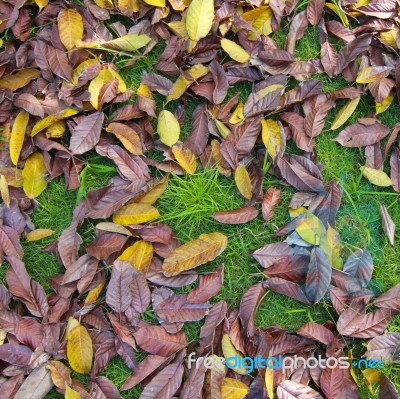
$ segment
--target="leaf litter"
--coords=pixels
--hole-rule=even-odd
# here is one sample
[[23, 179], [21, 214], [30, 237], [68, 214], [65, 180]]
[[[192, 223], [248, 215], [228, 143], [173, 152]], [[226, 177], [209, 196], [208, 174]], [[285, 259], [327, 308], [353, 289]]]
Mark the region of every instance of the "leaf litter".
[[[345, 147], [365, 147], [366, 163], [360, 171], [373, 184], [399, 192], [399, 150], [398, 125], [392, 131], [376, 117], [387, 109], [400, 91], [398, 4], [394, 1], [309, 1], [303, 11], [297, 1], [244, 2], [152, 0], [136, 1], [87, 0], [83, 3], [9, 0], [0, 3], [0, 47], [0, 122], [2, 126], [0, 185], [2, 223], [0, 227], [0, 261], [9, 263], [5, 285], [0, 285], [1, 386], [3, 398], [43, 398], [53, 387], [67, 398], [121, 398], [121, 394], [111, 380], [100, 375], [116, 355], [134, 372], [121, 389], [128, 390], [139, 384], [143, 390], [139, 398], [287, 398], [359, 398], [359, 383], [350, 370], [332, 369], [256, 370], [250, 379], [245, 368], [189, 368], [185, 360], [190, 348], [199, 356], [282, 356], [287, 357], [344, 356], [354, 339], [368, 339], [365, 355], [369, 360], [399, 361], [399, 333], [386, 331], [392, 317], [400, 310], [398, 284], [376, 298], [369, 286], [374, 268], [371, 253], [360, 248], [343, 261], [335, 221], [343, 192], [338, 182], [324, 182], [315, 149], [315, 138], [323, 133], [329, 111], [338, 111], [329, 129], [341, 129], [334, 141]], [[262, 269], [263, 279], [247, 289], [237, 309], [230, 309], [224, 300], [215, 301], [224, 282], [224, 266], [200, 276], [194, 269], [219, 257], [229, 238], [215, 230], [189, 242], [181, 243], [167, 224], [158, 222], [157, 202], [168, 185], [168, 173], [195, 174], [199, 160], [203, 168], [216, 167], [219, 172], [234, 179], [239, 194], [246, 199], [244, 207], [215, 213], [212, 217], [217, 223], [244, 224], [260, 216], [270, 222], [281, 195], [279, 187], [270, 187], [263, 193], [262, 181], [266, 172], [298, 190], [290, 203], [291, 220], [275, 234], [287, 238], [251, 251]], [[42, 286], [30, 277], [22, 260], [21, 238], [33, 242], [53, 235], [51, 227], [36, 230], [28, 217], [49, 181], [64, 174], [69, 189], [77, 189], [82, 184], [84, 155], [91, 151], [112, 160], [118, 173], [102, 188], [90, 191], [76, 206], [70, 226], [47, 249], [56, 255], [65, 272], [51, 277], [52, 294], [47, 296]], [[273, 325], [260, 330], [255, 323], [255, 314], [268, 289], [311, 306], [329, 297], [338, 316], [337, 325], [308, 323], [294, 333]], [[138, 87], [128, 87], [113, 54], [125, 57], [127, 66], [150, 54], [159, 41], [166, 44], [152, 73], [143, 70]], [[308, 26], [316, 26], [321, 49], [318, 59], [299, 60], [293, 55]], [[342, 129], [358, 107], [362, 96], [373, 97], [377, 112]], [[370, 385], [380, 382], [380, 398], [399, 398], [395, 385], [383, 372], [380, 376], [365, 376]], [[314, 75], [323, 73], [333, 78], [344, 77], [349, 87], [326, 94]], [[96, 220], [96, 238], [84, 248], [79, 231], [86, 218]], [[395, 225], [386, 207], [381, 204], [382, 227], [391, 245], [395, 245]], [[184, 323], [203, 320], [198, 343], [189, 343], [183, 329]], [[239, 102], [239, 92], [229, 100], [228, 93], [239, 82], [250, 82], [253, 88], [247, 99]], [[181, 132], [190, 97], [197, 101], [188, 137]], [[290, 24], [285, 44], [281, 50], [270, 35], [282, 29], [283, 19]], [[90, 376], [86, 386], [72, 376], [71, 371]], [[297, 156], [284, 151], [291, 140], [300, 151]], [[154, 149], [162, 153], [162, 160], [154, 161], [147, 154]], [[173, 291], [198, 281], [186, 295]], [[161, 96], [170, 109], [160, 108], [154, 97]], [[390, 159], [390, 176], [382, 168], [387, 154]], [[142, 316], [151, 309], [155, 317], [152, 324]], [[113, 20], [116, 15], [127, 19], [129, 27]], [[155, 169], [167, 174], [161, 179], [155, 178]], [[339, 52], [332, 44], [336, 39], [342, 43]], [[140, 352], [148, 355], [139, 363], [136, 358]], [[390, 134], [382, 155], [381, 142]]]

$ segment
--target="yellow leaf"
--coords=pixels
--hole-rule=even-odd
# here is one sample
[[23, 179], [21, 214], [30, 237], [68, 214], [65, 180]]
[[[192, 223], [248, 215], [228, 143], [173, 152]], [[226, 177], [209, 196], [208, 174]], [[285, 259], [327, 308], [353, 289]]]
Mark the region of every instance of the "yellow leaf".
[[64, 334], [64, 338], [68, 337], [68, 335], [72, 330], [80, 325], [79, 321], [73, 317], [69, 317], [67, 324], [66, 330], [65, 330]]
[[198, 238], [193, 240], [178, 247], [169, 254], [165, 259], [162, 267], [165, 276], [169, 277], [177, 275], [186, 270], [189, 270], [213, 260], [225, 250], [227, 243], [227, 237], [221, 233], [215, 232], [214, 233], [202, 234]]
[[121, 142], [126, 149], [131, 153], [135, 155], [143, 155], [142, 147], [142, 143], [140, 138], [137, 132], [133, 129], [127, 125], [120, 123], [116, 122], [114, 123], [110, 123], [106, 129], [106, 131], [114, 134]]
[[25, 86], [40, 75], [40, 71], [36, 69], [29, 68], [23, 69], [16, 73], [12, 75], [8, 75], [0, 79], [0, 89], [8, 89], [12, 91], [15, 91]]
[[67, 358], [70, 365], [72, 369], [78, 373], [83, 374], [89, 374], [92, 367], [93, 352], [92, 341], [90, 336], [88, 332], [84, 326], [80, 325], [70, 331], [67, 337]]
[[171, 112], [167, 110], [162, 110], [158, 116], [157, 133], [159, 134], [161, 142], [170, 147], [174, 145], [179, 139], [180, 133], [180, 126], [178, 121], [175, 117]]
[[114, 233], [123, 234], [123, 235], [132, 236], [132, 233], [126, 228], [120, 225], [110, 222], [101, 222], [96, 225], [96, 229], [102, 230]]
[[372, 66], [362, 69], [358, 74], [356, 80], [357, 83], [363, 84], [372, 83], [386, 76], [387, 76], [388, 72], [384, 69], [382, 73], [382, 67], [370, 67]]
[[91, 81], [87, 90], [90, 94], [90, 102], [95, 109], [97, 110], [99, 107], [99, 95], [101, 91], [101, 90], [106, 83], [114, 79], [114, 77], [110, 69], [106, 68], [103, 68], [95, 78], [91, 80]]
[[81, 395], [76, 391], [72, 389], [69, 385], [66, 385], [65, 390], [65, 399], [82, 399]]
[[84, 30], [83, 21], [82, 17], [80, 13], [74, 9], [62, 9], [58, 16], [58, 30], [61, 42], [65, 47], [68, 51], [74, 48], [77, 40], [81, 40], [83, 36]]
[[190, 4], [190, 0], [169, 0], [169, 2], [172, 7], [175, 11], [182, 11], [186, 9], [189, 5]]
[[0, 37], [0, 48], [3, 47], [4, 42]]
[[347, 16], [338, 5], [334, 3], [330, 3], [326, 2], [325, 5], [327, 7], [333, 11], [336, 15], [338, 15], [344, 25], [347, 27], [349, 26], [349, 21]]
[[224, 138], [226, 138], [231, 132], [229, 128], [222, 122], [216, 119], [214, 121], [217, 129], [220, 135]]
[[166, 189], [168, 184], [168, 180], [169, 176], [165, 175], [161, 180], [156, 183], [145, 193], [137, 197], [135, 197], [134, 202], [152, 205], [159, 199]]
[[117, 94], [126, 92], [127, 88], [126, 84], [121, 75], [111, 66], [109, 66], [108, 69], [114, 79], [117, 79], [119, 84], [118, 83]]
[[273, 13], [271, 8], [267, 5], [256, 8], [254, 8], [247, 12], [243, 13], [241, 17], [252, 25], [256, 32], [249, 32], [248, 37], [251, 40], [256, 40], [257, 36], [264, 35], [268, 36], [272, 31], [272, 21]]
[[186, 23], [183, 21], [172, 21], [167, 24], [167, 25], [172, 31], [172, 32], [181, 37], [185, 39], [189, 39], [189, 37], [186, 28]]
[[118, 0], [118, 7], [124, 15], [128, 14], [128, 16], [131, 16], [133, 12], [134, 13], [139, 12], [140, 8], [139, 0]]
[[126, 205], [119, 209], [113, 216], [113, 222], [121, 225], [126, 226], [132, 224], [139, 224], [147, 222], [156, 218], [160, 216], [158, 210], [150, 205], [146, 204], [141, 204], [131, 203], [133, 204]]
[[49, 2], [49, 0], [34, 0], [34, 1], [39, 7], [40, 12]]
[[183, 147], [182, 143], [176, 143], [172, 148], [172, 152], [175, 158], [178, 163], [187, 173], [191, 175], [195, 173], [197, 166], [196, 158], [189, 148]]
[[25, 111], [21, 111], [15, 118], [10, 137], [9, 145], [10, 157], [11, 160], [14, 165], [17, 165], [22, 148], [25, 137], [26, 130], [29, 120], [29, 114]]
[[238, 380], [231, 378], [226, 377], [223, 381], [221, 387], [222, 399], [243, 399], [248, 393], [249, 387], [242, 382]]
[[216, 140], [212, 140], [211, 143], [211, 154], [216, 167], [221, 174], [228, 177], [231, 175], [231, 170], [227, 168], [226, 168], [222, 165], [223, 159], [222, 152], [221, 154], [220, 147], [220, 143]]
[[0, 329], [0, 345], [3, 345], [5, 340], [7, 337], [7, 331], [1, 328]]
[[96, 287], [95, 287], [89, 291], [85, 300], [85, 304], [91, 304], [95, 303], [98, 299], [105, 285], [106, 281], [104, 278]]
[[376, 103], [376, 114], [379, 114], [384, 112], [389, 108], [393, 101], [394, 97], [393, 93], [391, 93], [385, 98], [384, 98], [382, 103]]
[[114, 6], [112, 0], [94, 0], [97, 6], [101, 8], [114, 8]]
[[384, 171], [379, 170], [367, 167], [361, 167], [360, 169], [365, 178], [367, 179], [373, 184], [377, 186], [383, 187], [387, 187], [392, 185], [392, 181]]
[[354, 381], [359, 388], [360, 386], [360, 382], [359, 382], [355, 368], [352, 363], [353, 363], [353, 359], [354, 359], [353, 355], [353, 351], [351, 348], [348, 352], [348, 356], [350, 365], [350, 373]]
[[245, 165], [241, 164], [236, 168], [235, 172], [235, 176], [234, 177], [236, 185], [240, 193], [247, 199], [251, 199], [253, 194], [252, 193], [252, 186], [250, 177]]
[[367, 383], [368, 388], [372, 396], [374, 394], [374, 390], [373, 385], [379, 382], [380, 380], [380, 374], [378, 370], [372, 368], [368, 368], [360, 371], [362, 372]]
[[135, 269], [143, 273], [146, 273], [150, 265], [151, 261], [153, 257], [153, 248], [152, 243], [141, 240], [137, 241], [131, 246], [125, 249], [121, 255], [116, 259], [121, 260], [129, 261]]
[[261, 120], [262, 132], [262, 139], [265, 146], [269, 155], [270, 155], [273, 161], [276, 157], [281, 151], [282, 145], [282, 137], [283, 135], [279, 123], [271, 119]]
[[269, 399], [273, 399], [274, 397], [274, 369], [267, 367], [265, 371], [265, 384], [267, 391], [268, 397]]
[[398, 33], [398, 29], [396, 28], [392, 28], [390, 31], [382, 32], [379, 33], [379, 36], [382, 41], [389, 46], [395, 49], [399, 49], [398, 48], [396, 40], [396, 37]]
[[162, 8], [166, 6], [166, 4], [165, 0], [144, 0], [145, 3], [151, 5]]
[[5, 205], [9, 208], [11, 199], [10, 196], [9, 189], [6, 177], [2, 174], [0, 174], [0, 195]]
[[54, 231], [50, 229], [35, 229], [28, 233], [26, 236], [27, 241], [37, 241], [50, 236], [54, 233]]
[[303, 240], [311, 244], [315, 245], [319, 245], [321, 240], [322, 236], [326, 234], [326, 230], [324, 226], [318, 217], [308, 212], [304, 220], [300, 225], [296, 227], [296, 231]]
[[72, 383], [71, 376], [70, 377], [71, 370], [61, 362], [55, 360], [51, 360], [46, 367], [46, 369], [50, 370], [52, 380], [55, 386], [60, 389], [64, 390], [67, 387], [65, 386]]
[[289, 208], [289, 214], [291, 219], [292, 219], [304, 213], [307, 213], [308, 211], [306, 207], [300, 206], [302, 207], [294, 208]]
[[270, 85], [256, 92], [256, 94], [260, 101], [262, 99], [270, 93], [274, 92], [280, 89], [282, 94], [285, 86], [280, 84], [272, 84], [274, 85]]
[[[242, 366], [244, 357], [242, 353], [235, 348], [230, 339], [229, 334], [224, 334], [222, 340], [222, 344], [221, 342], [223, 354], [227, 364], [229, 365], [232, 370], [241, 375], [247, 375], [247, 369], [243, 367], [238, 367], [237, 362], [238, 360]], [[235, 360], [232, 359], [228, 360], [228, 359], [234, 357]]]
[[222, 39], [221, 42], [221, 46], [226, 53], [234, 60], [240, 63], [245, 63], [249, 61], [250, 57], [249, 53], [239, 45], [233, 41], [226, 39]]
[[73, 70], [71, 80], [71, 86], [77, 84], [80, 75], [83, 71], [86, 68], [92, 65], [99, 63], [99, 59], [97, 58], [92, 58], [94, 59], [89, 59], [81, 63]]
[[[184, 75], [179, 76], [175, 83], [174, 83], [172, 88], [167, 98], [167, 103], [173, 100], [180, 98], [191, 85], [198, 79], [204, 76], [208, 73], [209, 69], [201, 64], [199, 64], [194, 66], [187, 71], [186, 71]], [[191, 76], [190, 80], [185, 77]]]
[[229, 120], [229, 123], [233, 124], [237, 124], [241, 122], [245, 119], [244, 114], [244, 105], [242, 101], [240, 101], [236, 107]]
[[340, 256], [340, 252], [341, 248], [339, 235], [338, 232], [329, 225], [328, 227], [326, 235], [322, 236], [320, 242], [320, 247], [327, 257], [330, 263], [334, 268], [338, 269], [342, 269], [343, 264], [343, 260]]
[[361, 97], [359, 96], [349, 101], [339, 110], [334, 119], [331, 126], [331, 130], [333, 130], [337, 129], [343, 125], [351, 116], [354, 112], [357, 107]]
[[79, 111], [75, 109], [69, 108], [66, 109], [55, 114], [52, 114], [39, 121], [33, 126], [31, 134], [32, 137], [53, 124], [61, 120], [77, 114]]
[[47, 186], [47, 182], [45, 178], [46, 171], [47, 172], [43, 156], [40, 152], [35, 152], [27, 158], [22, 172], [23, 182], [23, 189], [27, 197], [32, 199], [37, 197], [44, 191]]
[[151, 40], [149, 36], [142, 34], [141, 35], [137, 34], [129, 34], [113, 40], [101, 43], [101, 47], [105, 48], [110, 49], [125, 51], [136, 51], [141, 48], [146, 46]]
[[188, 8], [186, 16], [186, 28], [190, 39], [194, 41], [198, 41], [206, 36], [211, 30], [214, 18], [214, 0], [192, 0]]
[[6, 181], [9, 186], [18, 187], [22, 187], [23, 183], [22, 170], [18, 169], [15, 167], [1, 167], [0, 165], [0, 174], [4, 175]]
[[49, 126], [46, 131], [46, 137], [55, 138], [59, 138], [63, 136], [66, 131], [67, 127], [66, 122], [63, 120], [61, 120]]

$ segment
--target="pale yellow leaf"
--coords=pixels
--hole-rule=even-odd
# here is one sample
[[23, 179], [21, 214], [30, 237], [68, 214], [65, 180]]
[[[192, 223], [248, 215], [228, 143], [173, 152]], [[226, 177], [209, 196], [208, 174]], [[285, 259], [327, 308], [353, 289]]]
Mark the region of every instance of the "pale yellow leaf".
[[46, 131], [46, 137], [51, 138], [59, 138], [63, 136], [67, 129], [67, 126], [65, 120], [61, 120], [49, 126]]
[[211, 30], [214, 18], [214, 0], [192, 0], [188, 8], [186, 16], [186, 28], [190, 39], [194, 41], [198, 41], [206, 36]]
[[99, 59], [97, 58], [91, 58], [87, 60], [86, 60], [81, 63], [72, 71], [71, 86], [77, 85], [80, 74], [84, 71], [83, 70], [86, 68], [95, 64], [99, 63]]
[[231, 132], [231, 130], [222, 122], [217, 119], [214, 120], [217, 129], [221, 137], [226, 138]]
[[12, 75], [8, 75], [0, 79], [0, 89], [8, 89], [12, 91], [15, 91], [25, 86], [40, 75], [40, 71], [38, 69], [26, 68], [28, 69], [23, 69], [16, 73]]
[[23, 182], [23, 189], [27, 197], [32, 199], [37, 197], [44, 191], [47, 186], [47, 182], [45, 176], [46, 172], [47, 172], [43, 156], [40, 152], [35, 152], [27, 158], [22, 172]]
[[137, 34], [129, 34], [113, 40], [101, 43], [101, 47], [109, 49], [125, 51], [136, 51], [141, 48], [146, 46], [151, 40], [149, 36], [142, 34], [141, 35]]
[[58, 16], [58, 30], [61, 42], [65, 47], [68, 51], [74, 48], [77, 40], [81, 40], [83, 36], [84, 29], [82, 16], [79, 12], [74, 9], [62, 9]]
[[10, 196], [8, 184], [5, 175], [1, 174], [0, 175], [0, 195], [5, 205], [9, 208], [11, 199]]
[[265, 384], [267, 391], [267, 392], [269, 399], [273, 399], [274, 397], [274, 369], [267, 367], [265, 370]]
[[69, 317], [68, 320], [66, 328], [64, 334], [64, 339], [67, 339], [68, 335], [72, 330], [80, 325], [79, 321], [75, 318], [73, 317]]
[[240, 193], [247, 199], [251, 199], [253, 194], [252, 191], [252, 186], [250, 177], [245, 165], [241, 164], [236, 168], [234, 177], [236, 185]]
[[68, 385], [66, 385], [65, 390], [65, 394], [64, 399], [82, 399], [81, 395], [76, 391], [73, 389]]
[[167, 24], [167, 25], [172, 31], [172, 32], [178, 36], [183, 37], [181, 38], [188, 39], [189, 37], [186, 28], [186, 23], [183, 21], [172, 21]]
[[271, 156], [273, 161], [281, 151], [282, 145], [282, 134], [281, 129], [278, 123], [271, 119], [261, 120], [262, 132], [262, 139], [265, 146], [269, 155]]
[[113, 216], [113, 222], [125, 226], [132, 224], [139, 224], [147, 222], [156, 218], [160, 216], [158, 210], [150, 205], [144, 204], [131, 203], [120, 208]]
[[378, 370], [372, 368], [362, 369], [361, 371], [367, 383], [368, 388], [372, 396], [374, 393], [374, 389], [373, 385], [378, 383], [380, 380], [380, 374]]
[[342, 269], [343, 264], [343, 260], [340, 256], [340, 251], [341, 249], [339, 233], [329, 225], [328, 226], [327, 233], [321, 237], [320, 243], [320, 247], [327, 257], [330, 263], [334, 268], [338, 269]]
[[226, 236], [215, 231], [214, 233], [202, 234], [198, 238], [193, 240], [178, 247], [169, 254], [165, 259], [162, 267], [165, 276], [169, 277], [177, 275], [186, 270], [192, 269], [213, 260], [225, 250], [228, 241]]
[[318, 217], [308, 212], [304, 220], [300, 225], [296, 227], [296, 231], [303, 240], [311, 244], [315, 245], [319, 245], [322, 237], [326, 234], [326, 230], [323, 224]]
[[[167, 103], [173, 100], [179, 99], [192, 84], [198, 79], [206, 75], [209, 71], [208, 67], [201, 65], [203, 64], [198, 64], [186, 71], [184, 75], [180, 75], [174, 84], [167, 98]], [[189, 76], [191, 79], [187, 79]]]
[[245, 119], [244, 112], [244, 105], [242, 101], [240, 101], [236, 107], [229, 120], [229, 123], [233, 124], [237, 124], [241, 122]]
[[0, 345], [3, 345], [5, 341], [5, 340], [7, 337], [7, 331], [4, 329], [0, 328]]
[[125, 249], [121, 255], [116, 259], [121, 260], [129, 261], [135, 269], [143, 273], [146, 273], [150, 265], [151, 261], [153, 257], [153, 248], [152, 243], [141, 240], [137, 241], [131, 246]]
[[138, 203], [142, 203], [152, 205], [159, 199], [166, 189], [168, 185], [168, 183], [169, 175], [167, 174], [159, 181], [152, 186], [150, 188], [146, 193], [142, 194], [134, 199], [134, 202]]
[[373, 83], [374, 82], [386, 76], [387, 76], [388, 73], [385, 69], [382, 73], [381, 68], [382, 67], [374, 67], [370, 66], [363, 69], [359, 72], [356, 79], [356, 83], [363, 84]]
[[146, 4], [162, 8], [166, 6], [166, 1], [164, 0], [143, 0]]
[[221, 387], [222, 399], [243, 399], [248, 393], [249, 389], [247, 385], [240, 381], [235, 379], [226, 377], [223, 381]]
[[26, 235], [27, 242], [28, 241], [37, 241], [50, 236], [54, 233], [54, 231], [50, 229], [36, 229], [31, 231]]
[[26, 130], [29, 120], [29, 113], [24, 111], [19, 112], [14, 121], [10, 136], [9, 146], [10, 158], [13, 164], [17, 165], [23, 145], [25, 137]]
[[[226, 360], [229, 367], [237, 373], [241, 375], [247, 375], [247, 370], [244, 366], [239, 367], [238, 363], [239, 361], [242, 366], [244, 357], [242, 353], [235, 348], [230, 339], [229, 334], [224, 334], [222, 340], [221, 344], [224, 357]], [[232, 358], [229, 362], [227, 359], [235, 356], [235, 359], [232, 363]]]
[[87, 90], [90, 94], [90, 102], [96, 110], [99, 108], [99, 96], [102, 89], [105, 84], [110, 81], [114, 79], [114, 77], [110, 69], [104, 67], [95, 78], [91, 80]]
[[96, 302], [100, 296], [101, 293], [106, 283], [106, 280], [104, 279], [95, 287], [89, 291], [85, 300], [85, 304], [92, 304]]
[[382, 103], [376, 103], [376, 115], [384, 112], [389, 108], [393, 101], [394, 97], [393, 93], [391, 93], [385, 98], [384, 98]]
[[197, 166], [196, 158], [195, 156], [189, 148], [183, 147], [182, 143], [176, 143], [172, 148], [172, 152], [175, 158], [178, 163], [187, 173], [191, 175], [195, 173]]
[[398, 47], [396, 39], [398, 32], [398, 28], [393, 28], [389, 31], [380, 32], [379, 35], [380, 39], [387, 45], [395, 49], [398, 49]]
[[244, 63], [248, 62], [250, 58], [250, 54], [238, 44], [233, 41], [226, 39], [222, 39], [221, 42], [221, 46], [226, 53], [234, 60], [240, 63]]
[[339, 110], [334, 119], [331, 126], [331, 130], [333, 130], [337, 129], [343, 125], [351, 116], [353, 114], [357, 107], [361, 97], [359, 96], [349, 101]]
[[35, 2], [39, 7], [40, 12], [49, 2], [49, 0], [34, 0], [34, 4]]
[[78, 373], [83, 374], [89, 374], [92, 367], [93, 353], [92, 341], [90, 336], [88, 332], [84, 326], [80, 325], [73, 329], [68, 333], [67, 340], [67, 358], [70, 365], [72, 369]]
[[130, 16], [134, 13], [139, 12], [140, 8], [140, 5], [139, 0], [118, 0], [118, 7], [124, 15], [126, 15]]
[[110, 222], [101, 222], [96, 225], [96, 229], [97, 229], [114, 233], [123, 234], [123, 235], [132, 236], [132, 233], [126, 228], [120, 225]]
[[180, 133], [180, 126], [178, 121], [175, 117], [169, 110], [164, 110], [160, 112], [158, 118], [157, 129], [157, 133], [159, 134], [161, 142], [170, 147], [174, 145], [179, 139]]
[[392, 181], [384, 171], [371, 168], [367, 167], [361, 167], [360, 169], [365, 178], [367, 179], [373, 184], [377, 186], [383, 187], [387, 187], [392, 185]]
[[39, 121], [34, 125], [32, 129], [31, 134], [32, 137], [53, 124], [61, 120], [77, 114], [79, 111], [75, 109], [69, 108], [66, 109], [55, 114], [52, 114]]

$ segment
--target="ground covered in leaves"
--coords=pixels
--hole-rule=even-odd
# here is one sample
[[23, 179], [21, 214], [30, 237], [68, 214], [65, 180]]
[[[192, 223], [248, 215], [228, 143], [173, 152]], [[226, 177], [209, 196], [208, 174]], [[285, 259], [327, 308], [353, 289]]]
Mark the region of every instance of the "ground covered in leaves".
[[[234, 1], [202, 0], [4, 0], [0, 4], [0, 120], [1, 127], [0, 204], [0, 390], [2, 398], [191, 399], [294, 399], [399, 399], [400, 295], [399, 239], [395, 228], [400, 222], [400, 124], [399, 4], [394, 0], [268, 0]], [[294, 359], [349, 358], [350, 368], [304, 367], [303, 363], [285, 368], [251, 367], [252, 358], [280, 357], [289, 364]], [[190, 366], [190, 358], [208, 357], [240, 360], [241, 364]], [[365, 368], [366, 361], [382, 361], [382, 368]]]

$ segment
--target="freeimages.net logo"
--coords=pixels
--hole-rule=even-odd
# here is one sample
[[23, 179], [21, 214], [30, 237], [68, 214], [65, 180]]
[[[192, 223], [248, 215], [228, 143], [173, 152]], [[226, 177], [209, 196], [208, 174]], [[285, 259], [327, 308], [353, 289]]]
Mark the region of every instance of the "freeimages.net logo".
[[348, 369], [352, 366], [356, 368], [365, 369], [369, 368], [374, 369], [383, 369], [383, 364], [381, 360], [369, 360], [363, 359], [350, 361], [348, 357], [337, 357], [322, 358], [322, 356], [305, 358], [296, 355], [292, 357], [272, 356], [265, 359], [260, 355], [253, 357], [243, 357], [236, 355], [227, 358], [215, 356], [200, 357], [196, 358], [196, 353], [192, 352], [188, 357], [188, 369], [192, 368], [193, 364], [198, 369], [203, 364], [206, 369], [217, 368], [224, 368], [225, 366], [232, 369], [245, 369], [248, 375], [258, 368], [264, 369], [268, 368], [285, 370], [303, 367], [311, 369]]

